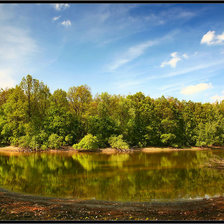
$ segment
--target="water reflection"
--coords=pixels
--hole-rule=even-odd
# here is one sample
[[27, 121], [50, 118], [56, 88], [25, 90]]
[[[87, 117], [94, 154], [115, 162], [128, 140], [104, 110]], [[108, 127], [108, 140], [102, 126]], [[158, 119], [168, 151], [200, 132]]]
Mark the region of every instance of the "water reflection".
[[39, 153], [26, 155], [24, 154], [10, 156], [0, 155], [0, 185], [10, 190], [23, 193], [50, 196], [80, 198], [89, 199], [93, 198], [101, 200], [138, 201], [162, 200], [171, 199], [193, 198], [209, 196], [222, 195], [224, 191], [224, 172], [221, 170], [203, 167], [212, 157], [224, 157], [224, 153], [220, 151], [180, 151], [180, 152], [152, 154], [141, 153], [108, 155], [96, 153], [76, 153], [72, 155], [61, 153], [54, 154], [44, 153]]

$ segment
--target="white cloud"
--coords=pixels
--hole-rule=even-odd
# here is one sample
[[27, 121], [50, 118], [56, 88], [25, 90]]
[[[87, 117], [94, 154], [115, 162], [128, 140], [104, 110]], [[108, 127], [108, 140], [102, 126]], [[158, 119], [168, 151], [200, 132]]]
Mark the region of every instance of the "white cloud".
[[175, 68], [178, 62], [182, 60], [183, 59], [187, 59], [190, 57], [185, 53], [181, 55], [183, 56], [178, 56], [178, 53], [176, 52], [174, 52], [170, 54], [171, 58], [169, 61], [165, 61], [161, 63], [160, 67], [162, 67], [162, 68], [169, 65], [170, 67]]
[[215, 31], [209, 31], [202, 37], [201, 42], [201, 44], [206, 44], [211, 45], [213, 42], [215, 38]]
[[68, 8], [71, 6], [68, 4], [54, 4], [54, 8], [58, 11], [60, 11], [64, 9]]
[[217, 35], [217, 41], [218, 43], [222, 43], [224, 40], [224, 31], [221, 35]]
[[150, 41], [152, 40], [148, 41], [147, 41], [141, 44], [139, 44], [129, 48], [126, 53], [124, 53], [121, 57], [116, 60], [115, 61], [112, 65], [109, 66], [109, 69], [113, 71], [114, 70], [115, 70], [121, 66], [135, 59], [140, 56], [144, 53], [146, 49], [156, 44], [158, 42], [154, 41]]
[[186, 87], [181, 90], [181, 94], [188, 95], [196, 94], [197, 93], [203, 91], [207, 89], [212, 88], [212, 84], [210, 83], [200, 83], [196, 85], [191, 85]]
[[69, 20], [64, 20], [65, 21], [61, 22], [61, 26], [62, 25], [66, 27], [72, 26], [71, 25], [71, 21]]
[[202, 37], [201, 42], [201, 44], [214, 45], [220, 44], [224, 43], [224, 31], [222, 34], [218, 35], [215, 34], [215, 31], [209, 31]]
[[57, 21], [61, 16], [57, 16], [55, 17], [52, 18], [53, 21]]
[[222, 91], [222, 95], [215, 95], [209, 98], [214, 102], [218, 102], [217, 101], [219, 102], [223, 100], [224, 100], [224, 91]]
[[172, 54], [171, 52], [171, 59], [169, 61], [165, 61], [161, 63], [160, 67], [162, 67], [162, 68], [166, 66], [166, 65], [170, 65], [173, 69], [174, 67], [175, 69], [177, 62], [181, 60], [181, 58], [177, 56], [177, 52], [173, 52]]

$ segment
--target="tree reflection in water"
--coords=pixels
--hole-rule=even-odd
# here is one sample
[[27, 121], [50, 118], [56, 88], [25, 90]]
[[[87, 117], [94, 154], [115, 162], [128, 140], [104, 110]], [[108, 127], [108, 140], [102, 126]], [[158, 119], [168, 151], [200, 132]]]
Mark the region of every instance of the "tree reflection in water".
[[1, 187], [17, 192], [46, 196], [52, 196], [90, 199], [126, 201], [140, 201], [185, 199], [208, 196], [223, 195], [224, 189], [224, 172], [218, 169], [208, 168], [204, 166], [211, 158], [223, 157], [224, 153], [220, 151], [181, 151], [169, 153], [162, 153], [150, 154], [138, 152], [130, 154], [120, 154], [108, 155], [97, 153], [76, 153], [72, 155], [64, 153], [51, 154], [47, 153], [39, 153], [12, 155], [13, 156], [0, 155], [0, 183]]

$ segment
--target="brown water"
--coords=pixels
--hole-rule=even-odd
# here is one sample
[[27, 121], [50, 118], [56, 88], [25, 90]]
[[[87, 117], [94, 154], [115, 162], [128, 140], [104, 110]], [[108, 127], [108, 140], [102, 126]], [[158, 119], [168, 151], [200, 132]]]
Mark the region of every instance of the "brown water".
[[205, 167], [204, 165], [212, 158], [224, 158], [224, 151], [214, 150], [212, 151], [180, 151], [176, 152], [148, 154], [141, 152], [137, 152], [130, 154], [120, 154], [108, 155], [97, 153], [76, 153], [72, 154], [62, 153], [53, 154], [47, 153], [38, 153], [13, 155], [11, 156], [0, 154], [0, 186], [8, 190], [28, 194], [69, 198], [90, 199], [120, 201], [142, 201], [190, 199], [219, 196], [224, 195], [224, 174], [223, 170]]

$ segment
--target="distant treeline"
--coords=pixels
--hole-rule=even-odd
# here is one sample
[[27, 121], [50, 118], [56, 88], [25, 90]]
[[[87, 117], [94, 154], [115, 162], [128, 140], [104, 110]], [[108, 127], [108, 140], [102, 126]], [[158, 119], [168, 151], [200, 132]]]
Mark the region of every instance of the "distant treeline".
[[[22, 79], [21, 83], [14, 88], [4, 89], [0, 89], [0, 144], [4, 144], [20, 146], [26, 148], [38, 149], [59, 148], [64, 145], [71, 145], [75, 144], [76, 149], [81, 144], [79, 140], [91, 140], [95, 147], [106, 147], [116, 145], [119, 149], [119, 144], [124, 147], [169, 146], [175, 147], [196, 146], [224, 145], [224, 100], [220, 103], [203, 103], [188, 101], [181, 101], [172, 97], [166, 98], [163, 96], [156, 99], [146, 96], [141, 92], [131, 95], [126, 96], [116, 95], [111, 95], [106, 92], [92, 96], [89, 86], [84, 85], [71, 87], [67, 92], [61, 89], [56, 89], [52, 95], [49, 89], [44, 83], [32, 78], [32, 76], [28, 75]], [[85, 146], [85, 141], [81, 143]]]

